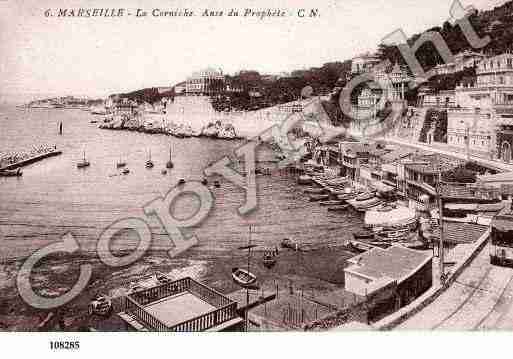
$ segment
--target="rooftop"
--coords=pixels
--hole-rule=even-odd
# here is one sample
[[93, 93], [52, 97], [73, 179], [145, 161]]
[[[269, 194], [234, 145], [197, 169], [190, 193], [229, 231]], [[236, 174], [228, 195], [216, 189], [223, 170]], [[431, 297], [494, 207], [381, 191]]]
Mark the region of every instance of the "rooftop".
[[393, 245], [387, 249], [383, 249], [376, 247], [349, 260], [353, 265], [344, 270], [375, 280], [383, 278], [391, 278], [399, 282], [408, 277], [425, 263], [432, 258], [431, 254], [410, 249], [400, 246]]
[[463, 163], [461, 160], [454, 159], [447, 156], [442, 155], [438, 154], [430, 154], [419, 156], [414, 158], [411, 163], [405, 163], [405, 167], [408, 169], [425, 174], [436, 174], [440, 172], [446, 172], [455, 169]]
[[196, 281], [188, 277], [137, 291], [124, 297], [123, 309], [118, 316], [137, 330], [156, 331], [190, 331], [221, 330], [227, 327], [239, 324], [242, 320], [237, 314], [237, 303], [215, 290]]

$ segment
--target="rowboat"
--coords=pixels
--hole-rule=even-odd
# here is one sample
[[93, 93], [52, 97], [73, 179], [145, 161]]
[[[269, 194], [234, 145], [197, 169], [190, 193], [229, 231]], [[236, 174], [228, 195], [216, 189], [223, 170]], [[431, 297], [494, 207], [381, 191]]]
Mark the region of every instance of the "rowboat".
[[351, 206], [347, 204], [344, 205], [341, 205], [329, 207], [328, 208], [327, 210], [330, 211], [344, 211], [346, 210]]
[[328, 200], [329, 199], [329, 195], [325, 195], [319, 194], [321, 195], [312, 195], [309, 197], [309, 201], [311, 202], [320, 201]]
[[180, 180], [179, 178], [178, 185], [182, 185], [186, 183], [185, 179], [181, 178]]
[[0, 172], [0, 176], [7, 177], [17, 177], [22, 176], [22, 172], [19, 168], [16, 170], [1, 170]]
[[220, 182], [217, 180], [215, 180], [214, 183], [214, 187], [219, 188], [220, 186]]
[[360, 195], [356, 196], [355, 200], [358, 201], [365, 201], [370, 199], [374, 197], [374, 193], [370, 192], [367, 192]]
[[307, 175], [303, 175], [298, 178], [298, 184], [303, 185], [307, 185], [312, 183], [312, 177], [311, 177]]
[[348, 194], [342, 194], [337, 196], [338, 199], [341, 200], [347, 201], [348, 200], [354, 199], [356, 196], [356, 194], [350, 193]]
[[325, 189], [321, 188], [313, 188], [309, 189], [305, 189], [304, 192], [306, 194], [325, 194], [327, 191]]
[[373, 239], [374, 237], [374, 233], [370, 231], [362, 231], [354, 233], [353, 232], [353, 237], [356, 239]]
[[122, 174], [126, 175], [127, 174], [130, 172], [128, 168], [124, 168], [122, 171]]
[[327, 200], [329, 201], [324, 201], [320, 202], [320, 205], [323, 206], [335, 206], [344, 205], [346, 202], [342, 200]]
[[247, 287], [250, 286], [256, 282], [257, 277], [252, 273], [240, 268], [232, 268], [232, 277], [234, 281], [238, 284], [243, 287]]

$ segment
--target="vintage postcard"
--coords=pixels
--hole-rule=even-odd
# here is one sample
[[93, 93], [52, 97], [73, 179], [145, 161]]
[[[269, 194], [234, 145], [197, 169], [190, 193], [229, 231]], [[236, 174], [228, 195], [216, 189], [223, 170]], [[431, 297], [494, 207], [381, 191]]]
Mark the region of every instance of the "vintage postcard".
[[[502, 0], [264, 1], [0, 0], [0, 332], [331, 332], [423, 330], [492, 331], [513, 328], [513, 1]], [[50, 350], [80, 350], [80, 341], [51, 340]]]

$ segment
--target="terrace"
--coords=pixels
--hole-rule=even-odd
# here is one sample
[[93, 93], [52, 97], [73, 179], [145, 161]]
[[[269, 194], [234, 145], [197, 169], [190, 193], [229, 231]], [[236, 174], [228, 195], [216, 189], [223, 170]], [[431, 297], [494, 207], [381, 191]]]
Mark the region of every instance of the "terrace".
[[217, 291], [194, 280], [190, 276], [175, 281], [166, 283], [129, 294], [123, 298], [122, 309], [118, 315], [128, 326], [139, 331], [167, 331], [182, 332], [236, 330], [240, 328], [243, 321], [237, 314], [237, 303]]

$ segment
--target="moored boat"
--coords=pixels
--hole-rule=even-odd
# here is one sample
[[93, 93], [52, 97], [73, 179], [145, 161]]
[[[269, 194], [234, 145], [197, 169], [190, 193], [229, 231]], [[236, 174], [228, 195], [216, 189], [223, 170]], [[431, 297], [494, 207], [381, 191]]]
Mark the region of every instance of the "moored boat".
[[328, 207], [327, 211], [345, 211], [351, 206], [347, 204], [343, 205], [341, 205]]
[[0, 176], [7, 177], [18, 177], [22, 176], [22, 172], [19, 168], [16, 170], [0, 170]]
[[149, 152], [149, 157], [147, 161], [146, 162], [145, 167], [148, 168], [153, 168], [154, 166], [154, 164], [152, 160], [151, 159], [151, 149]]
[[83, 159], [78, 162], [77, 164], [77, 168], [84, 168], [90, 166], [90, 162], [86, 160], [85, 154], [85, 150], [83, 153]]

